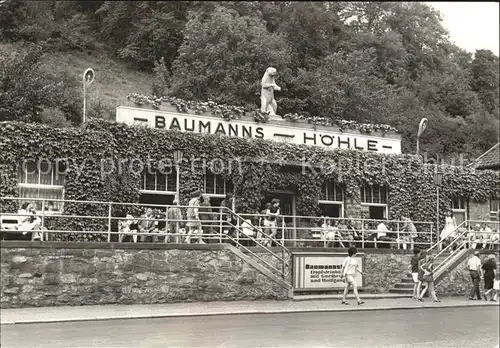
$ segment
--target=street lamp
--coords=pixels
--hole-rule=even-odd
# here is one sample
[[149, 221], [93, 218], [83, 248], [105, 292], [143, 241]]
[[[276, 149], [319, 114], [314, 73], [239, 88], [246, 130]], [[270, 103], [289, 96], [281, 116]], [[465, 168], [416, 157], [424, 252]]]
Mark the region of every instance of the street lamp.
[[95, 71], [91, 68], [87, 68], [83, 74], [82, 83], [83, 81], [83, 123], [85, 123], [86, 119], [87, 95], [87, 90], [88, 86], [90, 86], [94, 80], [95, 76]]
[[428, 121], [426, 118], [422, 118], [420, 122], [418, 131], [417, 136], [417, 140], [416, 155], [419, 156], [420, 149], [419, 146], [419, 141], [421, 136], [427, 127]]
[[173, 157], [176, 167], [176, 181], [177, 201], [177, 205], [180, 205], [180, 175], [179, 164], [182, 160], [183, 156], [183, 151], [180, 149], [174, 149], [173, 152]]
[[434, 182], [436, 186], [437, 203], [436, 204], [436, 226], [437, 240], [439, 240], [439, 205], [440, 201], [439, 194], [440, 187], [442, 183], [442, 174], [439, 170], [438, 165], [436, 165], [436, 169], [434, 175]]

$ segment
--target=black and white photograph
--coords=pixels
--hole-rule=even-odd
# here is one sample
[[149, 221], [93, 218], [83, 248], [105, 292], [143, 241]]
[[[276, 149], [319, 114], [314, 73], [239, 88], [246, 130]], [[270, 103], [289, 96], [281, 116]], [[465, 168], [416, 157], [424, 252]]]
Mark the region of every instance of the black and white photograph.
[[0, 0], [0, 348], [500, 348], [500, 2], [258, 1], [108, 1]]

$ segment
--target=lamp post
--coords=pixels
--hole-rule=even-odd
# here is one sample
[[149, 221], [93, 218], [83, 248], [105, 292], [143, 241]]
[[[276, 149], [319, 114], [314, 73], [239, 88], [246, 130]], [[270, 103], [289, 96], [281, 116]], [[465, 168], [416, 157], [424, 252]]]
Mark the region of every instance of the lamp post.
[[173, 152], [173, 157], [176, 167], [176, 187], [177, 201], [177, 205], [180, 205], [180, 172], [179, 168], [180, 168], [179, 164], [182, 160], [183, 156], [183, 151], [180, 149], [174, 149]]
[[436, 226], [437, 240], [439, 240], [439, 206], [440, 200], [439, 195], [440, 187], [442, 183], [442, 174], [439, 170], [438, 166], [436, 164], [436, 169], [434, 175], [434, 182], [436, 186], [436, 196], [437, 200], [436, 207]]
[[87, 97], [87, 87], [91, 85], [94, 80], [95, 76], [95, 71], [91, 68], [87, 68], [83, 74], [82, 83], [83, 81], [83, 122], [81, 123], [85, 123], [86, 119], [86, 115]]
[[426, 118], [422, 118], [420, 122], [418, 131], [417, 135], [416, 154], [418, 157], [420, 152], [419, 141], [421, 136], [427, 127], [428, 121]]

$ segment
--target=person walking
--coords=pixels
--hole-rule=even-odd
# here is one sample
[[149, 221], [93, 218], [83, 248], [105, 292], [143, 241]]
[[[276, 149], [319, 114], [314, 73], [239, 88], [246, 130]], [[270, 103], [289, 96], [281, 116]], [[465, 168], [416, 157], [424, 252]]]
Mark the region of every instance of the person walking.
[[477, 299], [480, 300], [481, 298], [480, 290], [479, 286], [481, 277], [481, 261], [479, 258], [479, 251], [475, 251], [473, 256], [468, 260], [467, 265], [467, 269], [470, 273], [471, 279], [473, 285], [469, 297], [470, 300], [474, 300], [474, 295], [477, 295]]
[[346, 283], [343, 296], [341, 304], [348, 305], [350, 304], [346, 300], [349, 289], [349, 285], [353, 287], [353, 291], [359, 305], [366, 303], [360, 299], [357, 288], [356, 279], [355, 281], [356, 272], [363, 274], [363, 272], [359, 270], [356, 258], [355, 257], [357, 253], [357, 247], [351, 246], [348, 250], [348, 256], [343, 262], [341, 271], [342, 279], [344, 279]]
[[423, 272], [423, 280], [424, 288], [420, 294], [418, 298], [419, 301], [423, 302], [423, 298], [429, 289], [430, 296], [433, 302], [441, 302], [437, 297], [435, 292], [433, 272], [434, 265], [433, 264], [433, 259], [431, 254], [426, 254], [424, 263], [420, 267]]
[[411, 260], [411, 271], [414, 284], [413, 295], [412, 299], [418, 299], [422, 283], [422, 282], [419, 278], [419, 265], [424, 255], [419, 248], [414, 248], [414, 255]]
[[482, 266], [484, 282], [484, 286], [485, 292], [483, 295], [484, 300], [487, 301], [489, 294], [490, 296], [490, 300], [493, 301], [493, 295], [490, 294], [494, 291], [493, 287], [496, 274], [497, 265], [496, 264], [496, 259], [495, 255], [491, 254]]

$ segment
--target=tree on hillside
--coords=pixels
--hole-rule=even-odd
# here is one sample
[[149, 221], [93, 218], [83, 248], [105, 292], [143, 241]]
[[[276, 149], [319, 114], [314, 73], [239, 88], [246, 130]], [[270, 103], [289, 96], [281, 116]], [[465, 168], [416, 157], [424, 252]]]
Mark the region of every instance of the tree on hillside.
[[183, 42], [179, 50], [179, 55], [173, 66], [173, 91], [178, 97], [204, 99], [211, 98], [220, 102], [236, 104], [253, 104], [257, 101], [260, 90], [260, 81], [267, 67], [272, 66], [281, 72], [287, 67], [290, 54], [285, 40], [281, 35], [268, 33], [264, 23], [260, 18], [252, 16], [240, 16], [236, 11], [220, 6], [205, 19], [197, 12], [192, 12], [192, 16], [186, 25]]
[[472, 80], [471, 84], [473, 89], [478, 93], [479, 98], [488, 112], [499, 117], [499, 73], [500, 75], [499, 66], [499, 58], [493, 54], [490, 50], [477, 50], [472, 65]]
[[0, 5], [0, 25], [1, 29], [0, 36], [6, 39], [15, 41], [20, 40], [36, 43], [44, 42], [45, 46], [59, 50], [78, 49], [83, 49], [90, 46], [93, 39], [90, 33], [90, 24], [86, 15], [80, 12], [76, 1], [19, 1], [7, 0]]
[[167, 2], [153, 1], [149, 2], [143, 1], [132, 2], [114, 1], [105, 1], [95, 13], [100, 19], [100, 33], [102, 38], [111, 45], [114, 51], [120, 58], [128, 60], [136, 64], [141, 69], [148, 70], [153, 67], [154, 63], [163, 57], [167, 68], [171, 69], [172, 64], [178, 53], [178, 49], [182, 42], [184, 26], [187, 21], [186, 17], [187, 11], [193, 5], [188, 2]]
[[74, 81], [67, 76], [55, 76], [44, 72], [41, 68], [44, 47], [40, 45], [31, 45], [26, 52], [10, 55], [0, 55], [0, 121], [9, 120], [32, 122], [37, 122], [41, 120], [41, 112], [46, 108], [58, 108], [65, 113], [66, 117], [70, 120], [76, 110], [75, 103], [75, 97], [71, 95]]
[[283, 8], [282, 20], [279, 24], [278, 31], [284, 34], [288, 40], [291, 48], [295, 66], [299, 66], [304, 69], [316, 68], [321, 59], [336, 51], [336, 47], [342, 34], [343, 26], [337, 13], [327, 8], [326, 3], [318, 2], [292, 2]]
[[341, 18], [357, 32], [372, 33], [380, 37], [389, 31], [393, 31], [401, 36], [401, 41], [408, 54], [407, 61], [407, 68], [410, 78], [415, 79], [424, 71], [438, 69], [449, 52], [451, 46], [448, 39], [448, 34], [442, 25], [440, 13], [430, 6], [422, 2], [347, 2], [341, 13]]
[[391, 112], [393, 99], [395, 95], [395, 89], [376, 75], [377, 66], [375, 50], [356, 51], [351, 53], [335, 53], [323, 60], [319, 68], [314, 71], [310, 94], [311, 101], [316, 112], [322, 116], [336, 118], [376, 123], [386, 119]]

